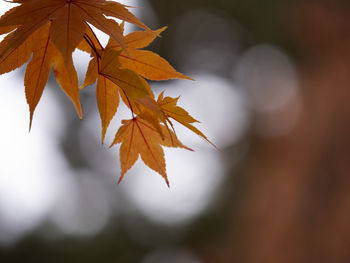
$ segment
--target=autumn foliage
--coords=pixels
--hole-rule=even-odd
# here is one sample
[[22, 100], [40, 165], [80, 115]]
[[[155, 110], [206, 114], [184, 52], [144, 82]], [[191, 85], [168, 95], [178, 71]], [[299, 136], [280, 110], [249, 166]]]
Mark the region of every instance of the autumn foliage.
[[[121, 181], [125, 173], [130, 169], [140, 156], [144, 163], [163, 177], [169, 186], [166, 172], [164, 154], [162, 147], [178, 147], [190, 150], [179, 141], [173, 127], [172, 120], [175, 120], [209, 142], [206, 136], [193, 125], [197, 121], [186, 111], [177, 105], [178, 98], [164, 97], [164, 92], [156, 99], [146, 79], [156, 81], [172, 79], [191, 79], [175, 70], [167, 61], [151, 51], [142, 50], [155, 40], [166, 28], [153, 31], [132, 14], [126, 6], [114, 1], [97, 0], [13, 0], [17, 5], [0, 17], [0, 34], [8, 34], [0, 44], [0, 75], [9, 72], [28, 62], [24, 81], [26, 98], [29, 106], [31, 127], [35, 109], [39, 102], [47, 82], [51, 69], [53, 69], [56, 79], [61, 88], [72, 101], [80, 118], [82, 118], [82, 110], [79, 98], [79, 91], [84, 88], [97, 82], [96, 95], [102, 126], [102, 142], [104, 142], [106, 131], [119, 106], [119, 102], [123, 101], [130, 109], [132, 119], [123, 121], [111, 146], [120, 143]], [[83, 85], [79, 87], [78, 75], [75, 69], [72, 54], [77, 48], [90, 54], [91, 58]], [[100, 42], [93, 30], [91, 25], [110, 36], [108, 44], [104, 47]], [[132, 23], [142, 30], [124, 35], [124, 22]]]

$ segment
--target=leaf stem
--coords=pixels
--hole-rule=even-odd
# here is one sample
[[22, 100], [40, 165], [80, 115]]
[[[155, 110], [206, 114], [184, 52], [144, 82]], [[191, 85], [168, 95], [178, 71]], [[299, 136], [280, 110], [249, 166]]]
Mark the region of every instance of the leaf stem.
[[101, 59], [101, 55], [97, 52], [96, 48], [93, 43], [89, 36], [86, 34], [85, 33], [83, 37], [84, 39], [95, 53], [97, 57]]
[[123, 92], [127, 100], [131, 111], [132, 116], [133, 120], [135, 117], [134, 113], [133, 108], [129, 99], [126, 93], [123, 89], [121, 89]]
[[86, 34], [85, 33], [83, 37], [84, 39], [88, 44], [94, 52], [96, 54], [97, 60], [98, 73], [100, 74], [100, 62], [101, 56], [97, 51], [97, 50], [92, 41], [90, 37]]

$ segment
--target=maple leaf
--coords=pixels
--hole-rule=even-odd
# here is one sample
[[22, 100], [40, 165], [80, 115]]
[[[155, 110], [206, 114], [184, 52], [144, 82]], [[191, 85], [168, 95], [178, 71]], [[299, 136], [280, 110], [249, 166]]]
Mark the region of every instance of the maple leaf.
[[[158, 81], [162, 80], [177, 79], [183, 79], [192, 80], [192, 79], [176, 71], [165, 59], [161, 57], [157, 54], [153, 52], [139, 49], [146, 47], [156, 39], [167, 27], [164, 27], [160, 29], [155, 31], [137, 31], [129, 34], [125, 37], [125, 41], [126, 51], [125, 49], [120, 53], [119, 57], [119, 61], [122, 68], [126, 68], [131, 70], [137, 73], [146, 79]], [[111, 48], [113, 49], [120, 50], [123, 48], [119, 45], [111, 38], [106, 48], [107, 49]]]
[[[121, 91], [123, 100], [131, 107], [132, 107], [131, 101], [144, 98], [144, 97], [153, 96], [153, 93], [147, 82], [140, 78], [137, 74], [130, 70], [126, 69], [120, 69], [120, 65], [118, 59], [120, 51], [109, 49], [111, 50], [103, 50], [97, 51], [102, 54], [100, 56], [96, 56], [90, 61], [83, 86], [81, 88], [95, 83], [98, 78], [96, 93], [102, 126], [102, 142], [104, 142], [105, 135], [110, 122], [114, 116], [117, 110], [119, 102], [119, 91]], [[135, 105], [135, 111], [137, 108]]]
[[120, 52], [112, 49], [109, 49], [104, 51], [101, 57], [101, 61], [100, 74], [109, 79], [123, 90], [128, 98], [135, 100], [140, 99], [150, 94], [149, 93], [149, 89], [147, 88], [145, 83], [134, 71], [126, 69], [120, 69], [120, 64], [118, 59]]
[[[110, 47], [108, 44], [106, 48], [102, 47], [91, 28], [87, 28], [85, 36], [89, 44], [86, 44], [86, 41], [80, 43], [78, 47], [83, 51], [90, 52], [93, 58], [90, 62], [87, 70], [85, 80], [81, 88], [82, 89], [89, 85], [95, 83], [97, 78], [101, 79], [105, 78], [109, 80], [110, 88], [119, 89], [123, 101], [133, 112], [149, 122], [158, 130], [159, 134], [163, 137], [162, 131], [160, 127], [160, 122], [166, 123], [165, 116], [155, 101], [153, 92], [147, 82], [133, 71], [128, 69], [121, 68], [119, 61], [121, 50]], [[109, 108], [100, 101], [110, 101], [114, 104], [116, 100], [107, 91], [103, 93], [98, 92], [96, 93], [102, 125], [102, 142], [104, 142], [105, 135], [109, 124], [116, 112], [116, 106], [107, 115], [105, 108]], [[133, 35], [138, 38], [128, 38], [126, 43], [132, 42], [138, 46], [137, 42], [147, 43], [152, 42], [155, 38], [162, 30], [156, 31], [141, 31], [144, 33], [140, 39], [140, 34]], [[97, 91], [101, 89], [98, 81], [97, 86]], [[112, 81], [115, 86], [111, 83]]]
[[[84, 83], [81, 88], [83, 88], [94, 83], [98, 74], [110, 79], [124, 91], [121, 94], [124, 102], [134, 113], [154, 126], [163, 138], [163, 133], [160, 124], [161, 122], [167, 126], [167, 122], [171, 123], [157, 103], [154, 99], [154, 95], [146, 81], [135, 75], [134, 71], [140, 74], [140, 71], [136, 71], [135, 68], [125, 70], [123, 65], [119, 62], [123, 56], [121, 48], [111, 39], [105, 48], [99, 43], [92, 30], [88, 28], [86, 36], [89, 40], [90, 44], [80, 43], [79, 48], [84, 51], [91, 52], [91, 56], [94, 57], [89, 64]], [[150, 43], [166, 29], [166, 27], [155, 31], [140, 31], [131, 33], [125, 37], [125, 42], [128, 48], [127, 53], [131, 51], [130, 47], [138, 48], [146, 46]], [[164, 71], [158, 70], [158, 75], [163, 74], [163, 79], [174, 78], [189, 78], [177, 72], [166, 62], [168, 66]], [[102, 142], [104, 139], [106, 127], [110, 121], [105, 122], [101, 115], [103, 132], [102, 135]], [[127, 82], [125, 77], [121, 78], [121, 72], [128, 72], [129, 76]], [[169, 76], [169, 66], [173, 72]], [[129, 81], [133, 79], [137, 82], [132, 83]], [[128, 56], [124, 51], [124, 57], [127, 58]], [[130, 58], [130, 60], [134, 63], [134, 58]], [[101, 70], [99, 64], [99, 60], [101, 60]], [[146, 89], [148, 93], [145, 93]]]
[[161, 146], [185, 148], [183, 149], [191, 150], [191, 149], [183, 145], [177, 138], [175, 134], [167, 129], [163, 125], [162, 127], [165, 137], [162, 139], [158, 132], [146, 121], [137, 117], [130, 120], [122, 120], [123, 125], [118, 131], [112, 144], [111, 147], [116, 144], [121, 143], [120, 151], [121, 171], [121, 176], [118, 183], [120, 183], [124, 177], [125, 173], [132, 167], [140, 156], [144, 163], [152, 169], [160, 174], [165, 180], [169, 187], [169, 183], [166, 172], [166, 168], [164, 156], [164, 152]]
[[0, 35], [6, 34], [12, 31], [18, 27], [14, 26], [6, 26], [4, 27], [0, 27]]
[[110, 123], [117, 111], [119, 103], [119, 91], [118, 87], [114, 83], [107, 79], [99, 75], [96, 90], [96, 94], [98, 105], [100, 115], [102, 124], [102, 144], [104, 141], [107, 129]]
[[179, 98], [164, 97], [164, 90], [159, 96], [157, 100], [158, 105], [159, 105], [165, 114], [178, 122], [196, 134], [201, 137], [209, 143], [216, 148], [217, 148], [201, 131], [191, 124], [198, 122], [198, 121], [191, 116], [190, 115], [187, 111], [177, 105]]
[[102, 143], [104, 143], [106, 132], [109, 125], [115, 114], [116, 114], [119, 103], [119, 87], [114, 83], [103, 75], [99, 74], [99, 62], [97, 57], [94, 57], [89, 63], [84, 83], [80, 88], [81, 89], [89, 85], [94, 84], [97, 79], [96, 91], [96, 95], [99, 112], [101, 120], [102, 130]]
[[[13, 49], [4, 56], [0, 58], [0, 74], [3, 74], [19, 67], [29, 60], [32, 54], [32, 58], [27, 67], [24, 80], [27, 103], [29, 104], [30, 114], [30, 127], [31, 127], [34, 111], [42, 95], [52, 67], [54, 68], [56, 79], [65, 93], [68, 95], [73, 102], [80, 117], [82, 117], [82, 112], [79, 100], [78, 77], [71, 60], [66, 66], [61, 54], [52, 42], [49, 34], [50, 23], [47, 23], [32, 34], [19, 46], [15, 49]], [[5, 41], [10, 38], [16, 33], [10, 33], [5, 39]]]
[[[0, 58], [0, 74], [8, 73], [9, 72], [16, 69], [24, 64], [29, 60], [31, 55], [33, 51], [33, 38], [35, 38], [37, 34], [34, 33], [26, 39], [18, 48], [12, 50], [5, 55], [1, 57]], [[4, 41], [6, 41], [13, 36], [13, 33], [10, 33], [9, 35], [5, 37]], [[5, 31], [3, 32], [8, 33], [6, 29]], [[2, 44], [1, 42], [0, 46], [1, 48]]]
[[[1, 33], [7, 33], [15, 29], [15, 31], [8, 35], [0, 45], [0, 74], [5, 73], [17, 68], [25, 63], [33, 51], [33, 58], [27, 68], [25, 80], [26, 92], [26, 96], [30, 109], [30, 127], [31, 125], [34, 111], [41, 97], [51, 69], [51, 65], [53, 65], [56, 78], [63, 89], [73, 101], [80, 117], [82, 115], [77, 86], [78, 80], [71, 56], [73, 51], [80, 42], [84, 33], [90, 28], [85, 22], [89, 22], [109, 35], [122, 46], [124, 46], [122, 32], [118, 24], [103, 16], [108, 15], [128, 21], [146, 29], [149, 29], [122, 5], [115, 2], [100, 0], [86, 1], [88, 0], [74, 0], [70, 1], [58, 0], [49, 0], [45, 1], [31, 0], [26, 1], [13, 1], [22, 4], [12, 9], [0, 18], [0, 23]], [[40, 39], [34, 39], [39, 30], [44, 27], [49, 27], [48, 33], [40, 34]], [[64, 58], [65, 65], [62, 64], [62, 60], [56, 49], [57, 48]]]
[[127, 10], [126, 6], [119, 3], [105, 0], [27, 0], [25, 1], [13, 1], [20, 4], [20, 5], [11, 9], [0, 18], [0, 28], [16, 26], [16, 30], [11, 37], [6, 39], [0, 47], [0, 57], [2, 57], [12, 50], [17, 48], [32, 34], [42, 26], [51, 20], [50, 38], [62, 54], [65, 62], [69, 63], [73, 52], [80, 42], [86, 29], [86, 23], [89, 23], [107, 34], [122, 47], [125, 48], [124, 39], [121, 29], [104, 16], [109, 16], [123, 20], [134, 24], [144, 29], [150, 30], [143, 23]]

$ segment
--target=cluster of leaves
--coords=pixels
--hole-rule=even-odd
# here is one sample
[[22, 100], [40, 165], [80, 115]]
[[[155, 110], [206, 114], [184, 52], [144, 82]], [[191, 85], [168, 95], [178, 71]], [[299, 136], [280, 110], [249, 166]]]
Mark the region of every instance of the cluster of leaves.
[[[176, 71], [165, 59], [152, 52], [141, 49], [147, 46], [159, 36], [165, 29], [151, 30], [128, 10], [128, 7], [117, 2], [104, 0], [14, 0], [11, 2], [19, 4], [4, 14], [0, 19], [0, 34], [7, 34], [0, 44], [0, 75], [9, 72], [21, 66], [30, 60], [27, 66], [24, 81], [26, 97], [30, 112], [30, 128], [35, 109], [42, 95], [52, 67], [56, 79], [62, 89], [72, 101], [80, 118], [82, 118], [82, 111], [79, 96], [79, 91], [97, 81], [96, 94], [102, 125], [102, 143], [104, 140], [107, 129], [118, 108], [120, 99], [131, 109], [132, 119], [122, 121], [122, 125], [116, 135], [112, 146], [121, 143], [120, 151], [121, 171], [120, 181], [140, 156], [145, 164], [163, 176], [169, 186], [162, 146], [171, 147], [178, 147], [190, 150], [179, 141], [173, 129], [172, 119], [180, 123], [208, 141], [204, 134], [191, 124], [198, 122], [183, 109], [177, 105], [178, 98], [164, 97], [164, 92], [156, 99], [149, 85], [145, 79], [157, 81], [172, 79], [191, 79]], [[72, 53], [76, 48], [89, 53], [91, 58], [83, 85], [79, 88], [79, 82], [72, 58]], [[109, 35], [110, 39], [105, 47], [101, 45], [90, 25]], [[124, 36], [124, 22], [132, 23], [143, 29]], [[107, 17], [119, 19], [121, 23]]]

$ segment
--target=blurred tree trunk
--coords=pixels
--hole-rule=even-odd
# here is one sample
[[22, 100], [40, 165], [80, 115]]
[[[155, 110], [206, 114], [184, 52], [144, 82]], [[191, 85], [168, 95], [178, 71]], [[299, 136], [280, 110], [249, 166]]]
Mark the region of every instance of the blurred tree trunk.
[[250, 162], [250, 166], [242, 175], [244, 183], [237, 185], [237, 188], [245, 188], [240, 205], [234, 208], [226, 223], [230, 230], [216, 244], [212, 243], [202, 250], [206, 262], [274, 263], [317, 262], [343, 263], [350, 262], [350, 29], [350, 9], [344, 5], [322, 3], [315, 1], [294, 6], [290, 9], [292, 21], [290, 28], [302, 51], [300, 58], [304, 107], [302, 118], [298, 125], [292, 133], [282, 138], [258, 139], [255, 143], [256, 151]]

